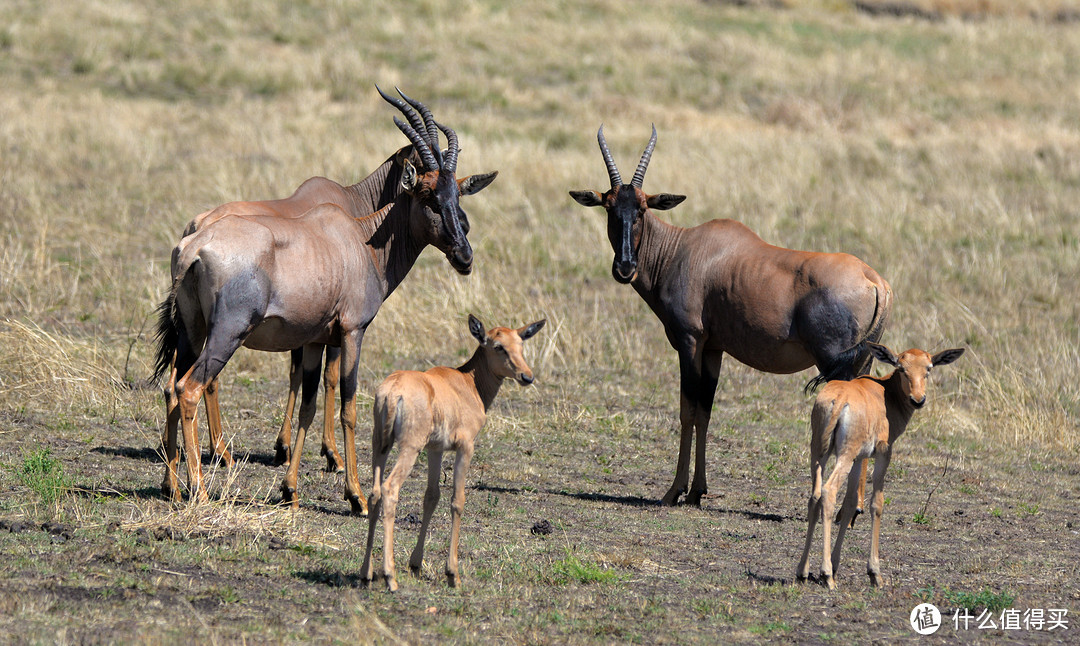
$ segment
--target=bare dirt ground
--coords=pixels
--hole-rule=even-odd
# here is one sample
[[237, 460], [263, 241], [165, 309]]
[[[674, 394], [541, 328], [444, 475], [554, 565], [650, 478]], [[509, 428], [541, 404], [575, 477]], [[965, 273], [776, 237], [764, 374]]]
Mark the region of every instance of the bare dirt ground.
[[[937, 604], [947, 620], [933, 640], [1069, 642], [1074, 630], [954, 629], [951, 617], [959, 602], [980, 615], [979, 593], [1012, 610], [1066, 608], [1071, 616], [1080, 596], [1076, 464], [1006, 460], [1009, 450], [968, 446], [917, 426], [902, 439], [887, 482], [882, 554], [887, 587], [872, 589], [864, 572], [870, 525], [863, 516], [847, 538], [837, 593], [812, 582], [793, 586], [792, 575], [805, 533], [807, 428], [795, 413], [807, 406], [793, 378], [764, 378], [735, 365], [721, 387], [709, 448], [709, 491], [700, 508], [657, 506], [673, 472], [675, 450], [673, 380], [659, 375], [654, 394], [636, 403], [625, 393], [641, 386], [622, 376], [585, 389], [567, 375], [547, 374], [534, 389], [505, 388], [481, 439], [468, 485], [462, 548], [463, 590], [449, 590], [442, 575], [449, 523], [449, 478], [433, 527], [422, 581], [403, 574], [398, 594], [359, 585], [367, 521], [348, 516], [340, 474], [325, 474], [316, 439], [308, 442], [300, 480], [302, 505], [296, 514], [275, 505], [283, 469], [271, 465], [274, 425], [251, 411], [284, 392], [284, 381], [228, 385], [223, 398], [234, 454], [240, 462], [231, 479], [204, 454], [217, 500], [201, 508], [172, 508], [158, 493], [163, 468], [154, 448], [155, 430], [133, 422], [83, 425], [83, 420], [62, 421], [5, 413], [0, 438], [0, 463], [4, 464], [0, 506], [0, 633], [6, 642], [171, 643], [192, 637], [218, 643], [295, 641], [370, 642], [594, 643], [857, 642], [889, 643], [915, 635], [907, 622], [910, 610], [923, 600]], [[27, 503], [35, 497], [13, 477], [30, 447], [48, 448], [72, 480], [75, 492], [52, 511]], [[397, 522], [399, 571], [415, 540], [422, 499], [422, 466], [403, 490]], [[559, 404], [570, 389], [587, 396], [578, 404]], [[361, 441], [361, 474], [368, 473], [366, 442]]]

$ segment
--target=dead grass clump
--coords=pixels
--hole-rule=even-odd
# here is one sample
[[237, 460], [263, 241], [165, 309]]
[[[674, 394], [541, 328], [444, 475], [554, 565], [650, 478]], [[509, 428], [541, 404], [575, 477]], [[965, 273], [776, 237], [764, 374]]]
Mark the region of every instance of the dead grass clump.
[[34, 322], [23, 322], [12, 319], [0, 319], [0, 366], [4, 367], [0, 375], [0, 407], [15, 409], [30, 405], [50, 410], [62, 409], [114, 407], [120, 403], [118, 381], [96, 343], [74, 339], [46, 331]]

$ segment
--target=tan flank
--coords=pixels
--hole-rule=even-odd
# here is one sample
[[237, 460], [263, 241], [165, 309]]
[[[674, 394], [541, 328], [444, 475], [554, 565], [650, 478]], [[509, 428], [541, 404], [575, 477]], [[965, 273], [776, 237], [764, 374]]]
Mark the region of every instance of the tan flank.
[[[512, 378], [525, 387], [533, 382], [533, 374], [523, 357], [523, 342], [537, 333], [547, 321], [542, 320], [517, 329], [498, 327], [486, 332], [478, 318], [469, 315], [469, 332], [481, 343], [472, 357], [460, 368], [436, 367], [425, 372], [399, 371], [390, 375], [377, 389], [373, 408], [372, 459], [373, 480], [367, 546], [361, 576], [366, 581], [372, 581], [374, 566], [371, 558], [376, 527], [381, 508], [384, 520], [383, 573], [389, 591], [397, 590], [393, 552], [394, 521], [400, 488], [409, 475], [421, 449], [427, 449], [428, 481], [424, 501], [422, 522], [416, 546], [409, 559], [409, 570], [418, 575], [422, 567], [425, 537], [431, 517], [440, 497], [439, 481], [442, 469], [442, 456], [445, 451], [456, 451], [451, 508], [452, 524], [450, 546], [445, 572], [451, 586], [458, 587], [461, 583], [458, 571], [458, 549], [461, 520], [464, 508], [465, 478], [474, 449], [475, 439], [486, 421], [487, 412], [504, 379]], [[395, 443], [399, 446], [398, 460], [384, 481], [383, 474], [390, 450]]]
[[[897, 368], [886, 377], [863, 376], [851, 381], [830, 381], [817, 396], [811, 418], [811, 467], [812, 489], [808, 505], [808, 526], [804, 550], [795, 575], [803, 582], [809, 574], [809, 556], [815, 525], [819, 518], [828, 519], [832, 516], [840, 483], [849, 473], [847, 493], [839, 514], [840, 529], [830, 559], [831, 523], [823, 521], [823, 554], [821, 576], [830, 589], [836, 588], [834, 576], [837, 569], [844, 535], [855, 514], [858, 471], [851, 471], [854, 461], [875, 458], [871, 507], [872, 535], [867, 570], [872, 585], [884, 585], [879, 563], [879, 540], [885, 473], [890, 461], [893, 444], [904, 431], [914, 412], [925, 404], [927, 383], [932, 367], [952, 363], [964, 353], [964, 349], [945, 350], [932, 356], [920, 349], [910, 349], [898, 356], [883, 345], [868, 343], [871, 353], [880, 360]], [[836, 463], [828, 480], [822, 485], [823, 468], [830, 456], [836, 456]]]

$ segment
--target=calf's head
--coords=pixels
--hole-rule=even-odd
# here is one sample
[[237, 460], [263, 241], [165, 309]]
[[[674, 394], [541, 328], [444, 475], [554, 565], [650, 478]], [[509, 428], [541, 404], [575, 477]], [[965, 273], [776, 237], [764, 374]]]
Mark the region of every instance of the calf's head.
[[546, 318], [517, 329], [497, 327], [485, 332], [484, 325], [474, 316], [469, 314], [469, 330], [473, 337], [477, 339], [483, 349], [489, 370], [498, 377], [515, 379], [521, 386], [530, 385], [534, 380], [532, 370], [524, 360], [523, 351], [523, 342], [537, 333], [546, 324]]
[[867, 343], [871, 353], [881, 361], [895, 367], [900, 379], [901, 389], [908, 398], [910, 405], [917, 409], [921, 408], [926, 402], [926, 386], [932, 367], [952, 363], [964, 353], [963, 348], [945, 350], [932, 356], [923, 350], [914, 348], [897, 355], [886, 346], [874, 343]]
[[651, 138], [643, 154], [630, 184], [623, 184], [618, 170], [607, 145], [601, 125], [597, 137], [608, 170], [611, 188], [603, 193], [591, 190], [571, 191], [570, 195], [582, 206], [602, 206], [608, 214], [608, 236], [615, 254], [612, 266], [612, 274], [616, 281], [624, 284], [632, 282], [637, 275], [638, 253], [642, 232], [642, 223], [646, 209], [668, 210], [685, 200], [685, 195], [663, 194], [648, 195], [642, 190], [643, 180], [658, 136], [654, 125]]

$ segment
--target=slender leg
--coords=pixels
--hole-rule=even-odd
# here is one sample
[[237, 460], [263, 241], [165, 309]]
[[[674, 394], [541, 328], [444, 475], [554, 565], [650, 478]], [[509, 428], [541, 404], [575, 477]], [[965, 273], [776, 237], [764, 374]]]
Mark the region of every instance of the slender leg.
[[162, 484], [162, 493], [165, 498], [178, 503], [183, 499], [179, 487], [177, 472], [179, 464], [179, 453], [177, 443], [177, 432], [180, 420], [179, 400], [176, 394], [177, 371], [174, 358], [174, 364], [170, 370], [170, 374], [164, 391], [167, 413], [166, 423], [163, 438], [164, 454], [166, 469]]
[[383, 572], [387, 587], [391, 592], [396, 591], [398, 587], [395, 574], [393, 538], [397, 504], [400, 488], [411, 472], [419, 452], [419, 448], [402, 443], [399, 450], [399, 455], [394, 467], [384, 483], [382, 492], [384, 540], [384, 559]]
[[356, 410], [356, 396], [358, 384], [358, 372], [359, 354], [365, 329], [359, 329], [342, 335], [340, 358], [341, 364], [344, 368], [340, 377], [341, 403], [341, 415], [345, 453], [345, 470], [344, 499], [350, 503], [352, 514], [360, 517], [368, 515], [368, 505], [359, 483], [356, 450], [355, 432]]
[[873, 586], [885, 586], [885, 581], [880, 572], [879, 549], [879, 538], [884, 500], [883, 491], [886, 470], [891, 459], [891, 450], [880, 451], [875, 460], [875, 468], [873, 474], [873, 489], [871, 506], [872, 534], [870, 554], [867, 567], [867, 571]]
[[[849, 522], [849, 528], [854, 527], [856, 518], [863, 513], [865, 505], [865, 489], [868, 467], [868, 458], [864, 458], [859, 461], [860, 465], [859, 470], [860, 476], [857, 488], [857, 500], [855, 503], [855, 510]], [[840, 514], [843, 510], [843, 506], [835, 518], [835, 522], [840, 523]]]
[[205, 388], [205, 383], [200, 382], [193, 378], [191, 370], [177, 384], [179, 402], [180, 422], [183, 433], [188, 478], [189, 496], [191, 500], [200, 502], [207, 501], [207, 496], [202, 478], [201, 455], [198, 441], [196, 416], [199, 402]]
[[446, 574], [449, 586], [457, 588], [461, 586], [461, 580], [459, 575], [458, 558], [461, 522], [465, 503], [465, 478], [471, 459], [473, 451], [473, 445], [469, 443], [460, 447], [457, 452], [455, 463], [453, 484], [454, 488], [451, 504], [451, 515], [452, 521], [450, 547], [446, 567]]
[[290, 465], [281, 486], [283, 502], [289, 502], [294, 509], [298, 508], [299, 500], [297, 492], [297, 479], [306, 433], [310, 427], [315, 415], [318, 384], [320, 376], [321, 353], [309, 352], [305, 351], [303, 355], [304, 359], [302, 379], [303, 383], [300, 412], [300, 418], [292, 451]]
[[698, 391], [696, 401], [695, 425], [696, 429], [695, 466], [694, 478], [685, 502], [690, 505], [699, 506], [701, 496], [707, 492], [706, 476], [707, 472], [706, 465], [707, 430], [710, 422], [712, 406], [718, 381], [718, 377], [723, 355], [722, 352], [709, 352], [703, 354], [701, 377], [698, 383]]
[[382, 506], [382, 477], [390, 450], [393, 444], [394, 438], [391, 429], [386, 428], [386, 423], [391, 423], [387, 418], [387, 409], [385, 403], [376, 402], [373, 411], [374, 421], [372, 435], [372, 483], [371, 496], [368, 503], [369, 513], [369, 522], [367, 546], [364, 560], [361, 570], [361, 579], [369, 584], [374, 575], [372, 556], [374, 538], [377, 524]]
[[211, 447], [214, 456], [219, 457], [227, 467], [232, 467], [234, 463], [233, 458], [228, 450], [223, 438], [223, 432], [218, 395], [219, 391], [219, 378], [215, 377], [207, 386], [204, 395]]
[[409, 559], [409, 568], [412, 574], [419, 578], [421, 574], [425, 542], [430, 520], [440, 498], [440, 482], [443, 455], [442, 451], [435, 451], [428, 449], [428, 480], [424, 500], [422, 523], [416, 545]]
[[822, 465], [818, 458], [813, 457], [811, 467], [812, 490], [808, 502], [807, 521], [808, 527], [802, 555], [796, 570], [796, 577], [798, 581], [805, 581], [809, 574], [809, 555], [811, 550], [813, 536], [816, 524], [821, 513], [822, 485]]
[[[857, 491], [859, 475], [859, 470], [853, 470], [850, 462], [847, 466], [848, 470], [846, 474], [847, 480], [847, 488], [844, 500], [839, 511], [840, 521], [835, 542], [833, 546], [830, 560], [832, 575], [835, 576], [838, 572], [842, 547], [847, 531], [851, 525], [851, 519], [854, 515], [857, 501]], [[829, 560], [828, 545], [824, 557]], [[837, 485], [840, 483], [838, 478]]]
[[291, 458], [292, 428], [292, 418], [297, 397], [301, 386], [302, 380], [303, 348], [292, 350], [290, 356], [289, 381], [289, 391], [287, 399], [283, 422], [275, 444], [275, 452], [274, 465], [290, 466]]
[[681, 379], [680, 390], [680, 420], [681, 430], [679, 451], [675, 478], [673, 483], [661, 501], [661, 505], [670, 506], [676, 505], [680, 495], [687, 491], [689, 480], [689, 466], [697, 399], [696, 394], [699, 390], [700, 370], [695, 364], [694, 351], [690, 350], [681, 350], [679, 354]]
[[327, 345], [325, 350], [326, 360], [324, 366], [324, 423], [321, 455], [325, 457], [327, 461], [326, 472], [340, 472], [345, 471], [344, 462], [336, 447], [335, 439], [334, 408], [336, 388], [340, 373], [340, 349]]
[[[822, 496], [822, 518], [831, 518], [833, 514], [838, 490], [841, 480], [848, 475], [852, 467], [852, 460], [843, 456], [838, 456], [833, 471], [823, 487]], [[831, 524], [823, 521], [823, 557], [821, 571], [822, 578], [830, 589], [835, 589], [836, 585], [833, 576], [833, 562], [830, 557], [831, 531]], [[840, 531], [844, 531], [842, 525]]]

